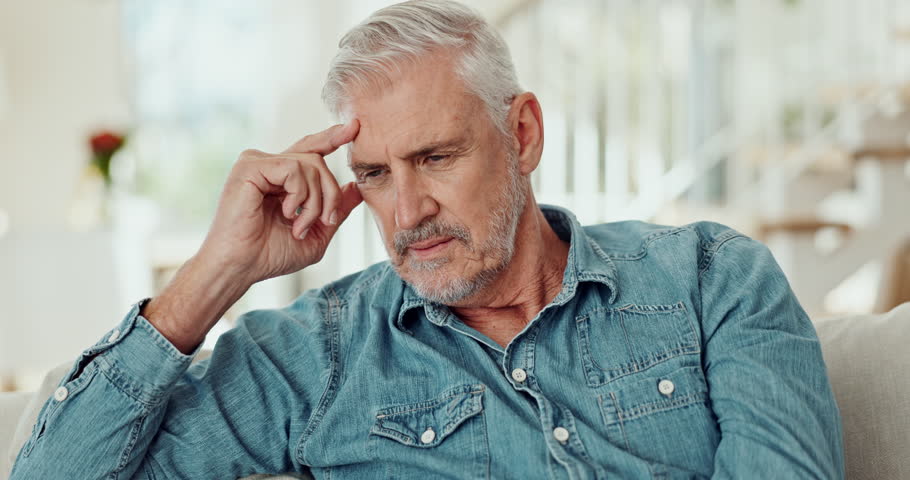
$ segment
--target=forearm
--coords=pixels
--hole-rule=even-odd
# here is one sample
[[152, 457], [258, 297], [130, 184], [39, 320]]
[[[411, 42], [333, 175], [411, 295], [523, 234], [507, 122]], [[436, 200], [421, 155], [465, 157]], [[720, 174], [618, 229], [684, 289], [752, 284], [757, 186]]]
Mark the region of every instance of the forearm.
[[249, 283], [238, 276], [230, 273], [214, 264], [198, 257], [193, 257], [183, 265], [161, 294], [153, 298], [140, 313], [182, 353], [186, 354], [194, 350], [204, 339], [206, 335], [222, 316], [249, 288]]

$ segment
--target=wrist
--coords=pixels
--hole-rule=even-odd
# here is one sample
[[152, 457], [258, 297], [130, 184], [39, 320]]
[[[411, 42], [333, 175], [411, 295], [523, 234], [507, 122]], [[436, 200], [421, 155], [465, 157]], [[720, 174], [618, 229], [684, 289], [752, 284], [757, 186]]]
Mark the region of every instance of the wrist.
[[220, 320], [222, 316], [248, 289], [250, 285], [244, 280], [220, 270], [216, 264], [208, 263], [197, 257], [193, 257], [185, 263], [161, 293], [146, 304], [141, 313], [153, 326], [179, 350], [185, 354], [192, 352], [204, 339], [209, 330]]

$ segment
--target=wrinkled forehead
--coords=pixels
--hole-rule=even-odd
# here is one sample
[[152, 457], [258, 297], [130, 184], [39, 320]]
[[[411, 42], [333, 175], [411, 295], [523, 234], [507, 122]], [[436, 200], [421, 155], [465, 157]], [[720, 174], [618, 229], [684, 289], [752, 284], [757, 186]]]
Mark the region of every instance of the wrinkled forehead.
[[480, 99], [467, 91], [462, 81], [454, 72], [449, 62], [442, 60], [430, 60], [415, 65], [392, 77], [390, 83], [380, 89], [354, 92], [342, 111], [343, 121], [356, 117], [360, 123], [359, 134], [350, 146], [350, 154], [355, 158], [362, 156], [390, 156], [398, 158], [405, 153], [430, 143], [447, 140], [451, 137], [476, 134], [484, 126], [484, 105]]

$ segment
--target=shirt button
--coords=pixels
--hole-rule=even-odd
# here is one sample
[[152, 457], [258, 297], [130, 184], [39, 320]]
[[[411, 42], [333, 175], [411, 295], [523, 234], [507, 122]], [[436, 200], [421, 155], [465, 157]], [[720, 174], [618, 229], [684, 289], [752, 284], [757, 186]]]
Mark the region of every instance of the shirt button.
[[427, 444], [431, 443], [435, 438], [436, 435], [432, 428], [427, 428], [427, 430], [422, 433], [421, 438], [420, 438], [422, 443]]
[[675, 386], [673, 382], [667, 379], [659, 381], [658, 388], [659, 392], [664, 395], [667, 396], [671, 395], [675, 390]]
[[568, 430], [562, 427], [556, 427], [553, 431], [554, 438], [561, 443], [565, 443], [569, 438], [569, 434]]
[[512, 378], [516, 381], [520, 383], [525, 381], [527, 377], [525, 370], [520, 368], [515, 368], [511, 373]]
[[60, 386], [55, 390], [54, 394], [54, 398], [59, 402], [61, 402], [67, 398], [68, 394], [68, 390], [65, 386]]
[[116, 341], [119, 337], [120, 333], [118, 329], [114, 329], [111, 333], [107, 340], [108, 342], [112, 342]]

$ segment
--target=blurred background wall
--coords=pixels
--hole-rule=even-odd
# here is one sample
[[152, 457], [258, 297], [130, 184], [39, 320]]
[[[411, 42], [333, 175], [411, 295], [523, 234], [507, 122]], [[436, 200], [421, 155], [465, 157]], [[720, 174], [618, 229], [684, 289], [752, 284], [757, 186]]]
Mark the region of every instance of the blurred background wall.
[[[510, 44], [522, 84], [541, 98], [546, 134], [544, 160], [532, 179], [540, 202], [568, 206], [586, 223], [631, 219], [677, 224], [706, 219], [724, 223], [769, 243], [802, 303], [813, 317], [886, 309], [910, 298], [910, 186], [907, 163], [910, 153], [910, 3], [894, 0], [473, 0], [468, 2], [496, 24]], [[274, 152], [332, 123], [318, 96], [339, 36], [374, 10], [392, 2], [380, 0], [241, 0], [230, 2], [211, 0], [33, 0], [0, 5], [0, 389], [31, 388], [46, 369], [73, 358], [103, 335], [142, 297], [154, 295], [199, 245], [207, 229], [224, 179], [240, 151], [248, 147]], [[359, 209], [341, 230], [322, 263], [298, 274], [257, 284], [206, 340], [211, 343], [243, 310], [284, 306], [300, 293], [386, 257], [367, 209]], [[127, 139], [111, 160], [111, 187], [91, 167], [90, 136], [106, 129]], [[336, 154], [328, 162], [341, 180], [351, 178]]]

